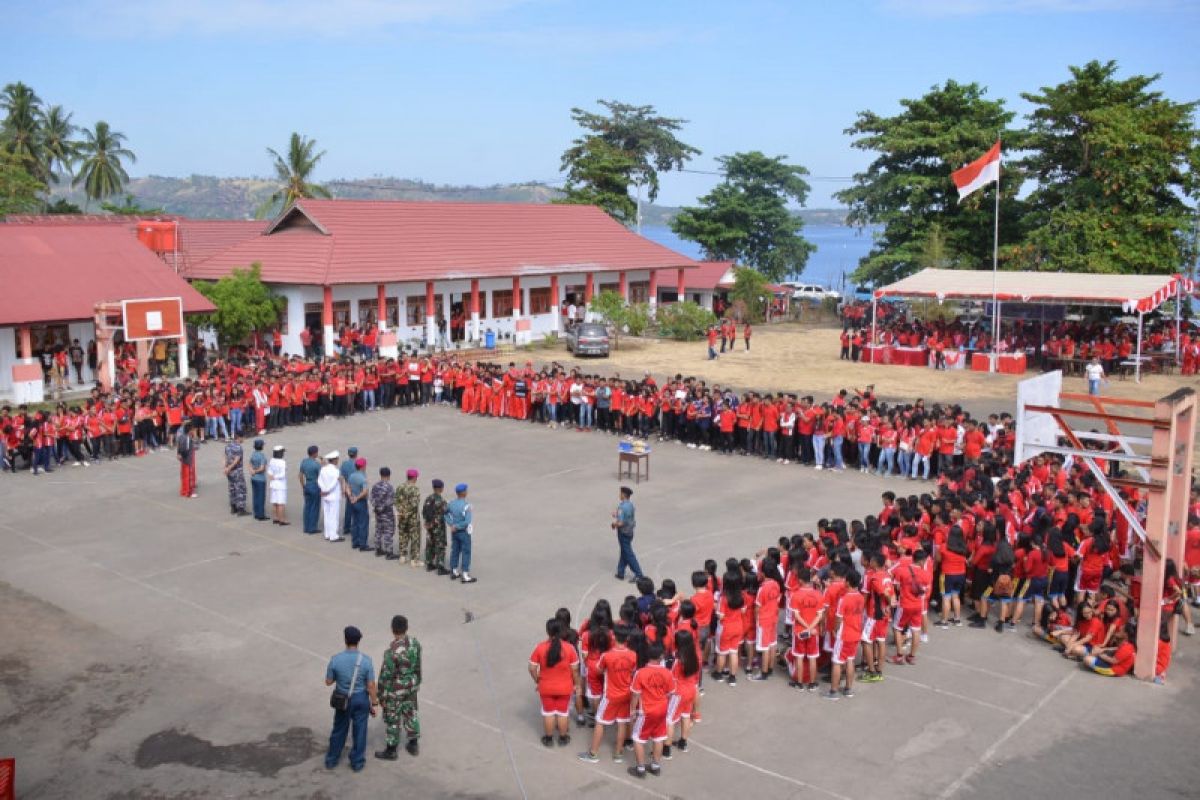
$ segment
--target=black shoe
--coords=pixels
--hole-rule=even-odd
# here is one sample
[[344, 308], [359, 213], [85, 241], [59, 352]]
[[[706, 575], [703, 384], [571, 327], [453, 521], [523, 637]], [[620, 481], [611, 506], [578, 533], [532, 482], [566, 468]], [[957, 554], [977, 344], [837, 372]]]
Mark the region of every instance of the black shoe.
[[437, 576], [445, 576], [450, 574], [450, 571], [441, 566], [437, 566]]
[[249, 516], [249, 512], [248, 512], [243, 509], [244, 510], [239, 510], [236, 512], [236, 516], [241, 517]]
[[983, 629], [981, 628], [986, 628], [986, 621], [982, 619], [978, 619], [980, 620], [975, 620], [968, 623], [968, 627]]
[[410, 755], [415, 757], [419, 755], [419, 744], [417, 739], [410, 739], [406, 744], [405, 748]]
[[397, 560], [399, 559], [399, 555], [392, 553], [390, 553], [386, 555], [385, 560]]
[[542, 745], [549, 748], [553, 747], [554, 741], [554, 737], [547, 735], [541, 736], [541, 741]]
[[377, 548], [376, 547], [375, 552], [376, 557], [382, 557], [386, 555], [385, 550], [384, 552], [381, 548]]
[[427, 572], [432, 572], [436, 570], [437, 569], [436, 565], [435, 565], [431, 563], [427, 563], [425, 568]]
[[560, 734], [557, 738], [558, 746], [565, 746], [569, 744], [571, 740], [571, 736], [568, 734]]
[[627, 771], [631, 776], [640, 779], [644, 779], [646, 776], [646, 768], [639, 766], [630, 766]]
[[397, 760], [398, 756], [396, 745], [388, 745], [385, 750], [377, 751], [374, 754], [376, 758], [386, 760]]

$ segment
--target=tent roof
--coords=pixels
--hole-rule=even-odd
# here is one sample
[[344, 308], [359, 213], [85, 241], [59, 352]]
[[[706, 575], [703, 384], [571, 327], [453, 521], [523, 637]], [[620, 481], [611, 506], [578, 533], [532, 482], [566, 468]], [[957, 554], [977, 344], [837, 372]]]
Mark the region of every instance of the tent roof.
[[1125, 275], [1002, 271], [994, 274], [990, 271], [926, 269], [874, 291], [874, 297], [934, 297], [939, 300], [952, 299], [991, 300], [994, 296], [1002, 302], [1119, 306], [1127, 313], [1152, 311], [1180, 290], [1187, 292], [1191, 291], [1190, 281], [1178, 275]]

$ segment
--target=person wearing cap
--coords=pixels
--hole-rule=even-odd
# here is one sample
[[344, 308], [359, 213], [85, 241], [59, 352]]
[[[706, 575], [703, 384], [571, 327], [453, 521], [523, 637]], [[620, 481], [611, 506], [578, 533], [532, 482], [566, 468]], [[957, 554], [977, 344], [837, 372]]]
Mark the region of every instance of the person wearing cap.
[[241, 430], [234, 429], [224, 451], [224, 473], [227, 479], [228, 492], [231, 514], [239, 516], [246, 516], [246, 486], [244, 470], [244, 457]]
[[358, 455], [358, 449], [352, 446], [348, 448], [346, 460], [339, 465], [339, 472], [343, 495], [346, 501], [343, 515], [342, 536], [346, 538], [352, 538], [352, 517], [351, 505], [349, 501], [349, 493], [348, 478], [356, 470], [355, 461]]
[[273, 523], [285, 526], [290, 524], [287, 520], [286, 504], [287, 500], [287, 489], [285, 451], [284, 446], [274, 446], [273, 451], [273, 456], [268, 463], [267, 470], [268, 485], [272, 507]]
[[250, 457], [250, 481], [253, 513], [255, 520], [264, 521], [268, 519], [265, 509], [266, 499], [266, 474], [268, 459], [263, 451], [265, 444], [261, 438], [256, 438], [253, 443], [253, 451]]
[[368, 537], [369, 515], [367, 500], [369, 489], [365, 468], [367, 463], [365, 458], [359, 457], [353, 461], [354, 470], [346, 477], [347, 493], [347, 498], [351, 515], [351, 536], [352, 548], [364, 551], [369, 551]]
[[340, 759], [349, 733], [353, 739], [348, 760], [353, 771], [361, 771], [365, 765], [368, 717], [376, 714], [375, 707], [379, 704], [373, 664], [369, 656], [359, 650], [362, 634], [356, 626], [348, 626], [343, 630], [345, 649], [330, 658], [325, 675], [325, 686], [336, 686], [335, 691], [348, 697], [346, 709], [335, 708], [332, 729], [324, 762], [327, 769], [335, 769]]
[[[319, 448], [315, 445], [310, 445], [307, 449], [307, 454], [300, 464], [299, 473], [299, 479], [304, 500], [304, 506], [302, 519], [304, 534], [315, 534], [320, 532], [319, 521], [321, 506], [321, 494], [318, 484], [318, 479], [322, 466], [318, 458]], [[256, 447], [262, 441], [256, 439]]]
[[[478, 580], [469, 574], [471, 560], [473, 525], [473, 514], [471, 506], [467, 499], [468, 486], [465, 482], [455, 486], [456, 498], [448, 504], [445, 516], [446, 524], [451, 533], [450, 580], [461, 579], [463, 583], [472, 583]], [[458, 571], [461, 562], [461, 573]]]
[[410, 563], [414, 568], [424, 565], [420, 560], [421, 537], [420, 532], [420, 491], [416, 482], [419, 474], [416, 469], [411, 468], [406, 471], [406, 482], [397, 488], [395, 499], [398, 528], [398, 555], [401, 564]]
[[439, 575], [446, 575], [450, 573], [445, 567], [446, 543], [446, 517], [447, 503], [443, 495], [444, 484], [441, 479], [434, 479], [432, 483], [432, 493], [426, 497], [422, 509], [422, 517], [425, 525], [426, 533], [425, 565], [428, 572], [436, 570]]
[[336, 450], [326, 453], [325, 462], [319, 473], [317, 483], [321, 499], [324, 536], [327, 541], [338, 542], [345, 540], [338, 533], [341, 520], [341, 503], [343, 491], [338, 464], [340, 453]]
[[621, 486], [619, 492], [619, 503], [617, 508], [613, 513], [612, 529], [616, 530], [619, 548], [619, 557], [615, 577], [619, 580], [625, 580], [626, 566], [632, 571], [631, 583], [642, 577], [642, 571], [632, 547], [632, 542], [636, 526], [635, 509], [631, 501], [633, 490], [626, 486]]
[[395, 560], [399, 557], [392, 551], [396, 525], [395, 516], [395, 490], [390, 481], [391, 471], [387, 466], [379, 468], [380, 480], [371, 487], [369, 498], [369, 504], [375, 515], [375, 526], [374, 547], [376, 557], [385, 556], [387, 560]]

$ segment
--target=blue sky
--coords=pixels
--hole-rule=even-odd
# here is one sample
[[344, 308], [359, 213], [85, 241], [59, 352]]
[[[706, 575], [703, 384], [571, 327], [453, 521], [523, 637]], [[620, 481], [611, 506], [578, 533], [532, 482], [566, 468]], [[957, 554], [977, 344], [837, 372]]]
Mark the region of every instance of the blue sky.
[[[133, 175], [266, 175], [270, 167], [265, 147], [283, 148], [292, 130], [312, 136], [326, 152], [317, 179], [394, 175], [444, 183], [488, 183], [559, 179], [559, 156], [576, 133], [568, 109], [604, 98], [655, 105], [663, 113], [689, 120], [682, 137], [705, 153], [690, 166], [711, 171], [714, 156], [752, 149], [787, 155], [817, 176], [809, 206], [827, 206], [844, 177], [868, 163], [842, 132], [862, 109], [894, 114], [900, 98], [917, 96], [946, 78], [980, 82], [1020, 113], [1028, 109], [1018, 94], [1066, 79], [1068, 65], [1115, 58], [1125, 73], [1163, 73], [1159, 89], [1178, 102], [1200, 97], [1200, 2], [1188, 0], [731, 0], [725, 2], [520, 0], [4, 0], [6, 25], [0, 35], [0, 84], [21, 79], [47, 100], [74, 111], [77, 124], [103, 118], [126, 135], [138, 158]], [[665, 175], [659, 202], [687, 204], [708, 190], [716, 178], [696, 174]]]

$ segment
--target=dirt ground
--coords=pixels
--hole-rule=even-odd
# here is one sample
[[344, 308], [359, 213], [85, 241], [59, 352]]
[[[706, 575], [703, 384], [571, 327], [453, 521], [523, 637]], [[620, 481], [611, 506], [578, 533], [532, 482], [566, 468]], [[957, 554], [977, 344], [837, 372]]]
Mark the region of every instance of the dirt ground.
[[[928, 401], [961, 402], [974, 412], [1012, 410], [1018, 381], [1037, 374], [1034, 370], [1022, 376], [953, 370], [949, 371], [839, 361], [839, 329], [798, 324], [785, 324], [755, 328], [748, 353], [740, 339], [733, 351], [709, 362], [705, 342], [678, 342], [643, 339], [622, 339], [608, 361], [587, 360], [583, 364], [601, 365], [599, 371], [639, 376], [647, 370], [658, 376], [680, 373], [739, 388], [812, 394], [819, 400], [828, 398], [843, 388], [852, 389], [873, 383], [881, 399], [909, 402], [921, 396]], [[1158, 399], [1185, 385], [1197, 386], [1196, 378], [1176, 375], [1144, 375], [1141, 383], [1114, 378], [1102, 389], [1105, 394], [1126, 398]], [[1086, 382], [1080, 377], [1066, 377], [1064, 391], [1087, 392]]]

